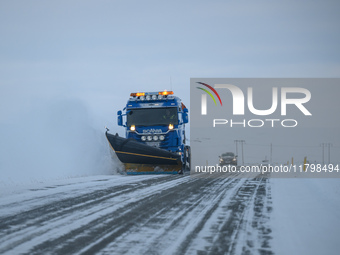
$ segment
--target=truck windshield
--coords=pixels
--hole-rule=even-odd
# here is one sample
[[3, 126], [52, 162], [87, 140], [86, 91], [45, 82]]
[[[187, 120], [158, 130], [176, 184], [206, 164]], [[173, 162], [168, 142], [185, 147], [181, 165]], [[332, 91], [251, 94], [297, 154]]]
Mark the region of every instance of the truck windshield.
[[137, 109], [133, 109], [127, 112], [127, 125], [129, 126], [133, 125], [138, 126], [150, 126], [161, 125], [178, 124], [178, 120], [177, 107], [173, 107], [169, 108], [159, 108]]

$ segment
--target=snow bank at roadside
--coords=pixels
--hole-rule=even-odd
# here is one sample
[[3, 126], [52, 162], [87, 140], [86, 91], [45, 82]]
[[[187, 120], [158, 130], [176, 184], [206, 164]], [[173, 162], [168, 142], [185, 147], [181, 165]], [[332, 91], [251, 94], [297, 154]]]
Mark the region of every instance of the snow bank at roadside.
[[271, 218], [271, 222], [273, 233], [273, 251], [277, 254], [297, 254], [302, 255], [306, 254], [310, 255], [315, 254], [339, 254], [340, 218], [340, 179], [271, 179], [273, 210]]

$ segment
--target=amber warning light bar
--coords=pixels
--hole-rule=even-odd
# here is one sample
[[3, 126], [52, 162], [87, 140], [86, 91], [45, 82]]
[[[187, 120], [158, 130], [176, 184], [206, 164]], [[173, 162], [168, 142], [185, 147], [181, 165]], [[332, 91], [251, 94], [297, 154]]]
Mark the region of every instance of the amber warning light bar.
[[161, 95], [165, 96], [168, 95], [172, 95], [174, 94], [173, 91], [168, 91], [164, 90], [166, 91], [156, 92], [143, 92], [131, 93], [130, 96], [135, 97], [137, 97], [149, 95]]

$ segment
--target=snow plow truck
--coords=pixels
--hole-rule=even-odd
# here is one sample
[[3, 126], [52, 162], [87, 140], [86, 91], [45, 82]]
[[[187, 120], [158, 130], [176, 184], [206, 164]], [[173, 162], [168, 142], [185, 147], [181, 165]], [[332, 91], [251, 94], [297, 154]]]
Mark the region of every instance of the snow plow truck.
[[113, 135], [106, 131], [106, 136], [111, 148], [118, 158], [124, 165], [127, 174], [181, 174], [186, 170], [190, 170], [190, 146], [186, 145], [185, 124], [188, 123], [188, 110], [178, 97], [171, 91], [163, 91], [159, 92], [145, 92], [131, 93], [127, 103], [124, 109], [117, 112], [118, 125], [126, 128], [125, 137], [121, 137], [117, 134]]

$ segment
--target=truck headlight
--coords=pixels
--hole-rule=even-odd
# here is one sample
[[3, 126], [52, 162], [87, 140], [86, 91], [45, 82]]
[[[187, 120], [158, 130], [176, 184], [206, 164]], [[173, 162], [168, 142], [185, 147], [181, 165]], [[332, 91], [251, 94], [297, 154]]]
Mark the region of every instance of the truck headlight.
[[147, 136], [147, 140], [150, 141], [152, 141], [152, 136], [148, 135], [150, 136]]
[[152, 100], [156, 100], [157, 99], [157, 95], [152, 95]]
[[160, 100], [164, 97], [162, 95], [158, 95], [158, 99]]
[[153, 138], [154, 141], [157, 141], [158, 140], [158, 136], [156, 135], [154, 135]]
[[159, 140], [163, 141], [165, 138], [165, 136], [164, 135], [160, 135], [159, 138]]
[[146, 100], [151, 100], [151, 96], [149, 95], [147, 95], [146, 98]]
[[138, 98], [142, 101], [146, 100], [145, 99], [145, 96], [141, 96]]
[[169, 124], [169, 127], [168, 125], [169, 130], [171, 130], [175, 127], [174, 126], [173, 124]]
[[146, 139], [146, 136], [142, 136], [141, 139], [142, 141], [146, 141], [147, 137]]
[[135, 131], [135, 125], [131, 125], [130, 128], [131, 131]]

